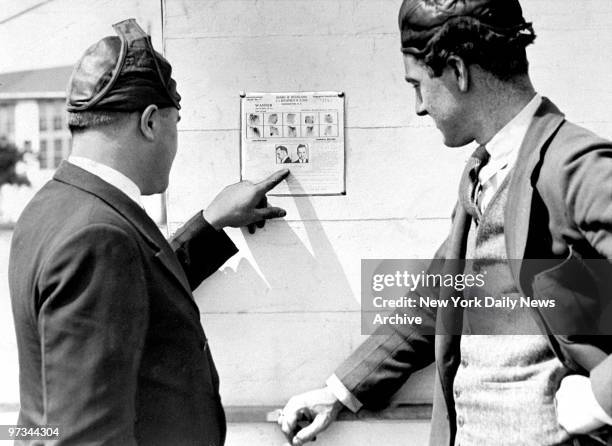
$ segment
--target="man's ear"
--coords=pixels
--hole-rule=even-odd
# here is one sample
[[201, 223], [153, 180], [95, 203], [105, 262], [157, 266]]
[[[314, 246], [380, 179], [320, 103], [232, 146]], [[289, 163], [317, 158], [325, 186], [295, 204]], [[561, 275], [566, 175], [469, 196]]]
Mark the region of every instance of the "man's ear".
[[140, 130], [143, 136], [149, 141], [153, 141], [155, 137], [154, 129], [156, 125], [156, 121], [158, 117], [158, 108], [156, 105], [152, 104], [145, 108], [140, 117]]
[[447, 59], [447, 65], [452, 74], [453, 75], [459, 91], [465, 94], [468, 90], [470, 85], [470, 72], [468, 67], [462, 58], [452, 55]]

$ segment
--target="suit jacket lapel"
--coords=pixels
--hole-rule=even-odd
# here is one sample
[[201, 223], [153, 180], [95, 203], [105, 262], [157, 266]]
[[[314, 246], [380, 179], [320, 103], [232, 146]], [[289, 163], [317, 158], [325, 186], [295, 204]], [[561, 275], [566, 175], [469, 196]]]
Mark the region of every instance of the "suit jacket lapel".
[[156, 225], [141, 207], [135, 203], [126, 195], [118, 189], [92, 174], [67, 162], [63, 162], [54, 175], [55, 180], [66, 183], [97, 196], [123, 216], [134, 226], [156, 253], [155, 255], [166, 269], [171, 273], [191, 297], [191, 290], [184, 272], [181, 266], [168, 243]]
[[[453, 397], [452, 385], [460, 360], [460, 342], [463, 323], [463, 310], [453, 306], [438, 308], [436, 316], [436, 333], [441, 336], [435, 336], [436, 365], [439, 376], [439, 381], [446, 405], [447, 414], [451, 425], [451, 435], [454, 435], [456, 414]], [[471, 217], [465, 210], [459, 201], [454, 209], [453, 222], [450, 235], [447, 241], [445, 256], [445, 262], [442, 273], [454, 275], [463, 273], [463, 267], [466, 251], [468, 234], [471, 223]], [[450, 296], [454, 294], [452, 287], [441, 287], [440, 300], [450, 301]]]
[[[463, 273], [464, 265], [465, 253], [469, 228], [471, 223], [471, 217], [464, 209], [460, 202], [456, 206], [453, 217], [453, 223], [451, 229], [451, 233], [448, 239], [445, 254], [445, 261], [442, 274], [447, 275], [455, 275]], [[462, 332], [463, 313], [462, 308], [448, 307], [439, 309], [437, 313], [436, 329], [436, 333], [441, 334], [456, 334]], [[449, 287], [441, 287], [439, 299], [447, 301], [450, 301], [450, 297], [455, 294], [453, 288]]]
[[[543, 98], [542, 103], [536, 112], [521, 146], [511, 179], [509, 189], [508, 200], [505, 211], [505, 230], [506, 246], [508, 259], [523, 259], [525, 252], [530, 227], [529, 223], [531, 212], [533, 193], [533, 180], [532, 175], [544, 152], [543, 150], [565, 120], [564, 116], [550, 100]], [[516, 283], [520, 284], [519, 278], [520, 272], [518, 262], [510, 262], [511, 269]]]

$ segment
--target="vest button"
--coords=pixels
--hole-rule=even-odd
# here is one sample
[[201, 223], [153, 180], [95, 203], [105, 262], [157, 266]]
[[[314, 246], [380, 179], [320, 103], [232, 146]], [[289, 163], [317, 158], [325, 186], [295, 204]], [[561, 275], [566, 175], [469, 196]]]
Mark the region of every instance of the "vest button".
[[466, 367], [468, 366], [468, 361], [466, 359], [462, 358], [461, 361], [461, 366], [465, 368]]
[[463, 427], [465, 422], [463, 416], [459, 415], [457, 419], [457, 424], [459, 427]]
[[460, 397], [461, 393], [461, 391], [459, 389], [455, 389], [454, 391], [454, 395], [457, 400]]

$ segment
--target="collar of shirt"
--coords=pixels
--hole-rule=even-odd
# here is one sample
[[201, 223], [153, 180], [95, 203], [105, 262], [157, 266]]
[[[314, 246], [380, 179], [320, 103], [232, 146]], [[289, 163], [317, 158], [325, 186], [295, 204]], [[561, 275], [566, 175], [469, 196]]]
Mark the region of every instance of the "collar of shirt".
[[81, 168], [98, 177], [121, 191], [142, 208], [141, 193], [137, 185], [129, 178], [120, 172], [106, 165], [90, 159], [88, 158], [76, 156], [70, 156], [67, 161]]
[[482, 185], [486, 183], [498, 172], [505, 169], [509, 170], [515, 163], [520, 148], [533, 118], [542, 101], [542, 97], [537, 93], [528, 104], [486, 144], [486, 148], [490, 156], [490, 160], [481, 170], [479, 174], [479, 180]]

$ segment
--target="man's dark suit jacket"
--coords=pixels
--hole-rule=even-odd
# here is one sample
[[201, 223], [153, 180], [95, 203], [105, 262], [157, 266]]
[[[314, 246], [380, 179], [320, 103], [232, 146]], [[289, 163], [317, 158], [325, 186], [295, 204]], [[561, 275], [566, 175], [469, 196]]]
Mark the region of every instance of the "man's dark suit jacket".
[[21, 410], [18, 424], [28, 425], [59, 424], [63, 431], [59, 445], [222, 445], [225, 437], [225, 419], [218, 391], [219, 381], [208, 344], [200, 322], [200, 313], [190, 292], [238, 250], [224, 233], [215, 231], [200, 214], [189, 221], [169, 244], [144, 211], [122, 192], [95, 176], [69, 163], [63, 163], [50, 181], [38, 192], [19, 219], [13, 236], [10, 261], [10, 288], [19, 350]]
[[[566, 121], [561, 112], [545, 98], [533, 120], [524, 140], [512, 175], [505, 215], [505, 234], [508, 259], [559, 259], [549, 271], [512, 270], [515, 283], [525, 296], [538, 295], [549, 287], [563, 293], [564, 313], [569, 316], [582, 314], [581, 300], [591, 302], [595, 297], [589, 295], [592, 283], [598, 279], [596, 272], [580, 281], [585, 269], [580, 258], [612, 259], [612, 143]], [[462, 316], [458, 309], [421, 314], [424, 330], [409, 326], [397, 326], [391, 335], [374, 335], [369, 338], [337, 369], [336, 374], [346, 387], [367, 407], [382, 407], [412, 373], [436, 360], [436, 371], [430, 445], [435, 446], [453, 446], [456, 429], [456, 423], [453, 394], [453, 382], [460, 360], [459, 346]], [[553, 333], [544, 314], [535, 314], [540, 326], [549, 339], [552, 350], [571, 371], [589, 376], [596, 399], [608, 414], [612, 415], [612, 339], [608, 336], [572, 336], [555, 334], [572, 332], [572, 327], [556, 327]], [[471, 221], [463, 208], [457, 204], [450, 235], [437, 252], [429, 272], [447, 274], [463, 273], [455, 270], [461, 262], [445, 262], [445, 259], [465, 259], [467, 235]], [[438, 290], [416, 290], [417, 295], [448, 297]], [[446, 334], [431, 336], [423, 334], [433, 332]], [[575, 279], [567, 283], [567, 277]]]

